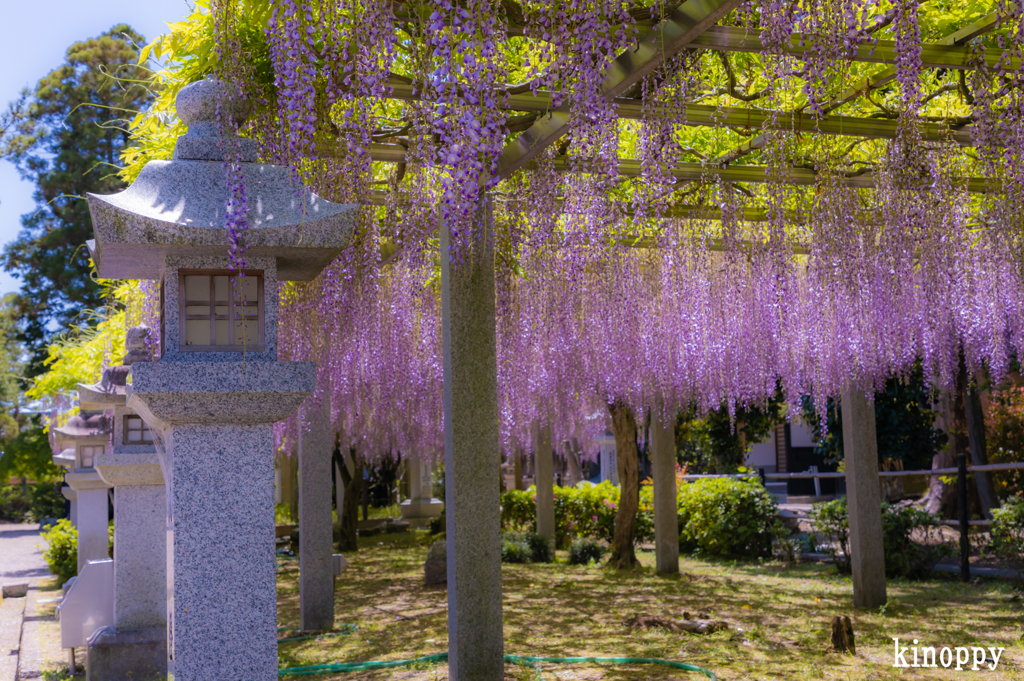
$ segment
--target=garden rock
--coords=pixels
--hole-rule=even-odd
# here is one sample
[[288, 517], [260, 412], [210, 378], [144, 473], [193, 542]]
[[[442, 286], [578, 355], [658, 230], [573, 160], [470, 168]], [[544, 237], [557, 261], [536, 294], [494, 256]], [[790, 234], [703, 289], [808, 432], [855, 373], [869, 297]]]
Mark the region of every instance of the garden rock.
[[433, 543], [429, 550], [427, 559], [424, 564], [425, 580], [425, 584], [429, 585], [447, 584], [447, 558], [446, 541], [442, 540]]
[[626, 621], [626, 625], [632, 628], [641, 628], [645, 629], [660, 628], [675, 632], [684, 632], [698, 634], [709, 634], [729, 629], [729, 624], [725, 621], [703, 618], [689, 619], [689, 613], [684, 613], [686, 619], [674, 620], [650, 616], [641, 615], [630, 618]]
[[20, 583], [18, 584], [7, 584], [2, 587], [2, 594], [4, 598], [22, 598], [26, 596], [28, 591], [29, 583]]
[[838, 652], [846, 652], [852, 654], [856, 654], [855, 645], [855, 638], [851, 620], [849, 616], [839, 616], [837, 615], [833, 617], [831, 627], [831, 643], [834, 650]]

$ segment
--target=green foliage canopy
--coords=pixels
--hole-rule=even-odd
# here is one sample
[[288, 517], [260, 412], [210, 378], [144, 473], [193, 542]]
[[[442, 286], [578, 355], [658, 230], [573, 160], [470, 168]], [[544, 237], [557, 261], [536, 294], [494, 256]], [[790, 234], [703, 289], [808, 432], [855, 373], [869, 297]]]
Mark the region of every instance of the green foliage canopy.
[[144, 38], [122, 23], [94, 38], [76, 42], [68, 48], [65, 62], [40, 80], [33, 92], [27, 92], [11, 107], [0, 143], [0, 154], [15, 164], [23, 178], [35, 183], [36, 210], [22, 217], [22, 231], [4, 250], [3, 267], [22, 280], [17, 302], [22, 338], [31, 353], [29, 376], [42, 372], [48, 337], [75, 320], [83, 309], [95, 309], [104, 305], [103, 291], [94, 279], [85, 241], [92, 237], [92, 226], [85, 197], [86, 193], [110, 194], [125, 186], [118, 175], [120, 155], [129, 140], [128, 119], [151, 101], [149, 73], [137, 63]]

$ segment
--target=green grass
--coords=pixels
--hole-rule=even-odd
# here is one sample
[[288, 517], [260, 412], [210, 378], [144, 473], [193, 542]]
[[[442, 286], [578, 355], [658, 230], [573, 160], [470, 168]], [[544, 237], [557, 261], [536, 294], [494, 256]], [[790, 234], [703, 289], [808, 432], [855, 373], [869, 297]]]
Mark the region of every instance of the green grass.
[[[894, 669], [892, 637], [921, 640], [921, 645], [1005, 647], [997, 672], [976, 672], [988, 679], [1024, 679], [1024, 623], [1021, 596], [1009, 582], [983, 581], [965, 585], [949, 580], [889, 583], [889, 603], [882, 611], [854, 612], [850, 579], [836, 575], [831, 565], [719, 562], [683, 558], [681, 576], [659, 577], [653, 573], [653, 553], [640, 553], [644, 568], [627, 574], [596, 567], [567, 566], [563, 551], [554, 565], [503, 565], [505, 653], [525, 655], [657, 657], [696, 664], [712, 670], [723, 680], [900, 679], [961, 679], [968, 673], [951, 669]], [[447, 651], [447, 590], [422, 585], [422, 566], [430, 540], [424, 531], [360, 539], [360, 552], [347, 555], [350, 567], [336, 582], [336, 624], [349, 623], [359, 626], [354, 634], [281, 644], [279, 654], [280, 667], [380, 659], [405, 659]], [[654, 666], [544, 665], [543, 679], [596, 679], [624, 680], [699, 679], [698, 675]], [[683, 611], [708, 611], [731, 624], [731, 630], [707, 636], [628, 629], [623, 620], [636, 614], [681, 618]], [[298, 620], [297, 561], [286, 564], [279, 577], [279, 625], [296, 628]], [[834, 614], [852, 615], [859, 653], [855, 656], [829, 652], [830, 620]], [[444, 666], [304, 678], [445, 680]], [[537, 679], [534, 671], [506, 665], [507, 679]]]

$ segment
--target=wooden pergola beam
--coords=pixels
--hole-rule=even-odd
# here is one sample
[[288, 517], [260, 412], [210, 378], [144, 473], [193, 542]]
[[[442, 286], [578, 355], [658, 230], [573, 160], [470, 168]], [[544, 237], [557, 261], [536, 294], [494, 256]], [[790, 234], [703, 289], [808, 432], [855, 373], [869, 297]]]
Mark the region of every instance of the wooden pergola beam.
[[[670, 57], [691, 44], [693, 40], [715, 24], [741, 3], [741, 0], [689, 0], [669, 14], [669, 18], [641, 37], [634, 49], [628, 49], [615, 60], [606, 73], [602, 91], [610, 100], [620, 95]], [[534, 124], [506, 146], [498, 162], [498, 177], [504, 179], [526, 164], [568, 131], [570, 122], [568, 105], [563, 105]]]
[[[692, 41], [689, 47], [729, 52], [763, 53], [765, 49], [759, 30], [749, 30], [739, 27], [714, 26]], [[971, 48], [961, 44], [921, 43], [921, 60], [924, 68], [942, 68], [962, 70], [973, 70]], [[850, 59], [855, 62], [896, 64], [895, 40], [878, 40], [876, 44], [859, 45]], [[783, 51], [787, 54], [801, 59], [809, 49], [801, 42], [805, 36], [794, 34], [789, 42], [783, 45]], [[982, 53], [982, 61], [991, 69], [1004, 57], [1005, 49], [989, 48]], [[1020, 59], [1011, 58], [1004, 65], [1009, 70], [1019, 68]]]
[[[860, 97], [871, 91], [882, 87], [893, 81], [897, 75], [897, 68], [890, 66], [867, 77], [859, 84], [848, 89], [823, 105], [822, 110], [827, 114]], [[960, 29], [949, 34], [940, 39], [937, 44], [944, 45], [962, 45], [979, 36], [992, 30], [998, 26], [1003, 16], [998, 12], [993, 12]], [[766, 135], [760, 134], [714, 160], [715, 165], [725, 165], [762, 148], [767, 140]]]
[[[775, 112], [765, 109], [689, 104], [685, 106], [685, 119], [682, 124], [696, 126], [743, 128], [760, 128], [767, 124], [777, 130], [870, 138], [891, 139], [896, 136], [897, 120], [835, 115], [817, 119], [802, 112]], [[551, 92], [541, 91], [536, 94], [522, 94], [510, 96], [506, 106], [508, 110], [542, 113], [552, 111]], [[925, 140], [943, 140], [949, 138], [963, 146], [973, 145], [971, 133], [967, 129], [952, 130], [944, 124], [925, 122], [918, 125]], [[616, 112], [621, 119], [640, 120], [644, 118], [644, 106], [638, 99], [615, 98]], [[390, 98], [405, 101], [418, 101], [421, 95], [408, 83], [393, 82]]]
[[[713, 175], [725, 182], [763, 183], [771, 181], [770, 170], [767, 166], [741, 165], [722, 167], [697, 163], [678, 163], [672, 171], [674, 178], [684, 181], [702, 181]], [[370, 149], [371, 159], [375, 161], [397, 163], [406, 161], [406, 148], [396, 144], [373, 144]], [[819, 175], [813, 170], [793, 167], [785, 170], [787, 183], [799, 186], [815, 186]], [[642, 173], [642, 163], [634, 159], [618, 159], [617, 174], [621, 177], [640, 177]], [[840, 181], [846, 186], [854, 188], [875, 188], [874, 176], [868, 173], [846, 177]], [[973, 193], [987, 193], [997, 188], [992, 180], [985, 178], [966, 178], [966, 189]], [[569, 172], [581, 170], [574, 160], [566, 157], [554, 158], [554, 170], [561, 172]]]

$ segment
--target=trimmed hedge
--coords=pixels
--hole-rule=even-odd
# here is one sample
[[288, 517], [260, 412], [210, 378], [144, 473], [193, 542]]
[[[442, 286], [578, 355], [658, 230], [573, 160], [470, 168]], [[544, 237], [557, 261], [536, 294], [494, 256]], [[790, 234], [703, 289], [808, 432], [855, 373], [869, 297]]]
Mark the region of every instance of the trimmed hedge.
[[[770, 538], [776, 514], [776, 506], [773, 498], [755, 478], [741, 480], [717, 478], [701, 480], [681, 486], [677, 496], [681, 549], [706, 555], [743, 557], [764, 554], [770, 551]], [[573, 538], [592, 537], [611, 543], [614, 532], [614, 520], [620, 497], [620, 488], [608, 482], [597, 484], [582, 484], [576, 487], [554, 487], [557, 543], [561, 547], [568, 546]], [[502, 496], [502, 529], [518, 531], [536, 531], [536, 491], [532, 486], [529, 490], [505, 492]], [[636, 542], [652, 542], [654, 538], [653, 505], [653, 488], [648, 485], [641, 485]]]

